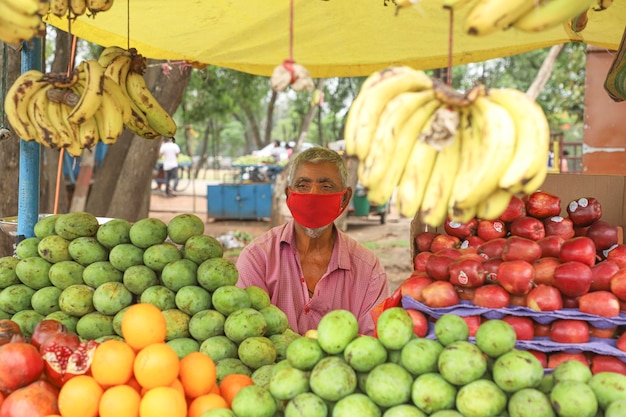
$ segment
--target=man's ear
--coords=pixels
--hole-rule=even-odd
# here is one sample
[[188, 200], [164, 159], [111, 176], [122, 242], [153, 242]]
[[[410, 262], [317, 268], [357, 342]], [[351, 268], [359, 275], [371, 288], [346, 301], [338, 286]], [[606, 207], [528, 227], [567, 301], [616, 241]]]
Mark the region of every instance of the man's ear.
[[348, 206], [351, 200], [353, 192], [351, 187], [347, 187], [346, 190], [346, 192], [343, 197], [342, 208]]
[[286, 186], [284, 192], [285, 190], [285, 196], [287, 197], [289, 196], [290, 190], [288, 186]]

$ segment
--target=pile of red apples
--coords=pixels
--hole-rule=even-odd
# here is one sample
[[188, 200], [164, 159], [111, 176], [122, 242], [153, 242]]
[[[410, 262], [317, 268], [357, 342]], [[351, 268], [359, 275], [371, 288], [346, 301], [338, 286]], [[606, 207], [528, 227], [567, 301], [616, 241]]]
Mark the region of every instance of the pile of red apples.
[[[476, 306], [493, 309], [521, 306], [549, 315], [552, 310], [570, 309], [596, 317], [616, 318], [626, 311], [626, 246], [621, 241], [620, 228], [601, 219], [602, 209], [600, 202], [590, 196], [569, 202], [562, 215], [561, 198], [546, 192], [538, 191], [522, 199], [513, 195], [506, 211], [496, 220], [473, 219], [464, 224], [448, 221], [444, 225], [445, 233], [425, 231], [415, 235], [414, 273], [400, 285], [400, 292], [431, 308], [442, 308], [457, 305], [463, 300]], [[593, 327], [584, 319], [558, 319], [544, 326], [526, 317], [516, 316], [512, 321], [531, 323], [529, 331], [535, 336], [548, 337], [557, 343], [587, 343], [591, 337], [615, 338], [620, 336], [618, 326]], [[617, 339], [617, 347], [626, 352], [626, 335]], [[520, 325], [516, 326], [519, 338]]]

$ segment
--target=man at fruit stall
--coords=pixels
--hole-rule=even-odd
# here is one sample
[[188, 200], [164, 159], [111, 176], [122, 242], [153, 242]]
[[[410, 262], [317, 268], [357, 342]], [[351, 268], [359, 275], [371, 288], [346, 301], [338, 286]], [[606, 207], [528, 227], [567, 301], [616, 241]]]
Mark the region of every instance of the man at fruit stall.
[[358, 320], [360, 334], [373, 334], [374, 324], [370, 311], [390, 295], [386, 273], [374, 253], [338, 229], [333, 223], [351, 202], [352, 190], [347, 183], [347, 168], [341, 156], [334, 151], [321, 147], [313, 147], [299, 154], [293, 162], [287, 179], [286, 202], [294, 220], [273, 228], [244, 248], [238, 258], [237, 267], [239, 274], [238, 286], [243, 288], [253, 285], [263, 288], [269, 295], [272, 303], [286, 313], [291, 328], [302, 335], [309, 329], [316, 329], [321, 317], [332, 310], [343, 309], [351, 311]]

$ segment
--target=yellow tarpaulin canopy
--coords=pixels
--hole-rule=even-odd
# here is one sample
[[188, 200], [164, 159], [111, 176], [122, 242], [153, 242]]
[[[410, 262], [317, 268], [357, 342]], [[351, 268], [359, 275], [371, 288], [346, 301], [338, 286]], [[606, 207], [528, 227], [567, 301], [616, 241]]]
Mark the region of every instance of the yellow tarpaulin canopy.
[[[71, 33], [83, 39], [104, 46], [134, 47], [146, 58], [173, 60], [182, 60], [231, 68], [250, 73], [269, 76], [275, 67], [290, 57], [290, 0], [116, 0], [112, 8], [93, 17], [82, 16], [71, 23]], [[394, 5], [384, 6], [384, 0], [294, 0], [293, 29], [293, 59], [308, 69], [313, 77], [364, 76], [389, 65], [406, 64], [418, 69], [444, 68], [448, 65], [450, 13], [442, 8], [440, 0], [421, 0], [416, 6], [396, 12]], [[540, 33], [527, 33], [512, 29], [481, 37], [464, 35], [463, 20], [470, 7], [465, 7], [454, 14], [453, 47], [453, 66], [512, 55], [571, 41], [578, 41], [616, 51], [626, 24], [626, 1], [617, 0], [607, 11], [589, 13], [589, 23], [581, 34], [572, 33], [565, 25]], [[68, 21], [51, 15], [47, 22], [68, 32]]]

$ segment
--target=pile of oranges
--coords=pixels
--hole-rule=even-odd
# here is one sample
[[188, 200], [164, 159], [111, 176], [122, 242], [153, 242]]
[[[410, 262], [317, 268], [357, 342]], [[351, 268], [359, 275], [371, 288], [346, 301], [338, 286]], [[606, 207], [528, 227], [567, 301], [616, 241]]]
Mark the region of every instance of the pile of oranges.
[[164, 316], [156, 306], [146, 303], [139, 303], [131, 306], [124, 314], [121, 325], [124, 341], [108, 340], [102, 343], [96, 348], [91, 366], [91, 375], [80, 375], [69, 380], [61, 387], [58, 398], [59, 415], [50, 417], [201, 417], [206, 411], [218, 408], [229, 409], [233, 398], [240, 389], [254, 383], [248, 375], [230, 374], [217, 383], [215, 362], [207, 355], [200, 352], [193, 352], [180, 359], [172, 348], [165, 343], [166, 323]]

